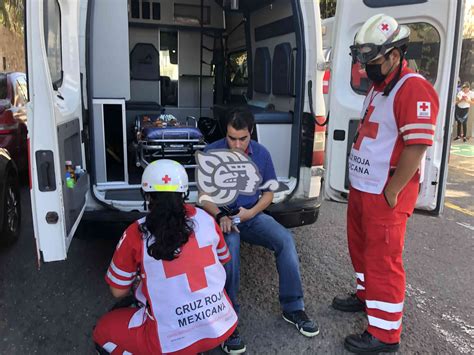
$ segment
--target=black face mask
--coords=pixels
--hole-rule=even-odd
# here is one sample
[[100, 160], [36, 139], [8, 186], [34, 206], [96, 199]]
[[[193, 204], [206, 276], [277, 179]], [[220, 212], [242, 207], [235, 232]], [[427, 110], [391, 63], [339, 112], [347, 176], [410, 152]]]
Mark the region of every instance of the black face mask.
[[381, 69], [381, 65], [383, 64], [366, 64], [365, 68], [368, 78], [375, 83], [378, 84], [383, 82], [387, 76], [387, 75], [382, 74]]

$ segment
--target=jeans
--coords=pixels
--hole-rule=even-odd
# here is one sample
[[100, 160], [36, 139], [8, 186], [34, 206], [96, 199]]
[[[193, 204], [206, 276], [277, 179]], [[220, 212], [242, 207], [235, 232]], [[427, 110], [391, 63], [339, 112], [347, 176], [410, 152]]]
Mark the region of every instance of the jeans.
[[[457, 137], [467, 137], [467, 120], [466, 120], [462, 122], [461, 121], [457, 121]], [[462, 131], [461, 129], [462, 127]]]
[[299, 266], [299, 261], [292, 234], [270, 216], [264, 213], [260, 213], [253, 218], [238, 225], [240, 233], [233, 231], [224, 235], [228, 247], [232, 258], [225, 266], [227, 277], [225, 288], [229, 297], [233, 304], [235, 311], [239, 314], [240, 307], [237, 300], [240, 281], [240, 240], [244, 241], [250, 244], [259, 245], [269, 249], [273, 251], [276, 259], [276, 264], [279, 277], [279, 300], [283, 311], [287, 312], [291, 312], [304, 309], [303, 294]]

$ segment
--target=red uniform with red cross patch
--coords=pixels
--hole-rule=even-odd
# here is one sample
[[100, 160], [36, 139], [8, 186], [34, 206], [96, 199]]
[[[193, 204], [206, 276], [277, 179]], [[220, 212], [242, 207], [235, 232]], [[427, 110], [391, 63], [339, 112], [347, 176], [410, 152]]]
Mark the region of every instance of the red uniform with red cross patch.
[[134, 295], [144, 307], [120, 309], [110, 312], [100, 319], [94, 331], [94, 341], [112, 354], [158, 354], [165, 353], [188, 354], [206, 351], [216, 347], [231, 335], [237, 324], [237, 316], [224, 290], [225, 280], [225, 271], [222, 264], [230, 260], [230, 254], [220, 229], [212, 217], [203, 210], [186, 205], [187, 214], [193, 223], [194, 230], [187, 243], [182, 246], [178, 257], [171, 261], [156, 260], [147, 253], [147, 241], [139, 227], [146, 219], [140, 220], [128, 227], [119, 242], [106, 275], [106, 282], [111, 286], [118, 289], [129, 289], [139, 276], [140, 281]]
[[357, 280], [357, 297], [366, 303], [369, 333], [385, 343], [397, 343], [400, 339], [405, 289], [405, 275], [402, 256], [406, 223], [416, 204], [423, 164], [399, 194], [397, 205], [392, 209], [386, 201], [383, 191], [397, 166], [404, 148], [410, 145], [421, 145], [432, 146], [435, 135], [435, 127], [439, 104], [437, 95], [431, 84], [421, 76], [408, 69], [404, 60], [400, 78], [388, 96], [383, 95], [384, 88], [393, 79], [395, 72], [388, 76], [384, 82], [371, 88], [364, 103], [361, 122], [348, 161], [349, 176], [351, 184], [349, 198], [347, 222], [348, 241], [350, 254]]

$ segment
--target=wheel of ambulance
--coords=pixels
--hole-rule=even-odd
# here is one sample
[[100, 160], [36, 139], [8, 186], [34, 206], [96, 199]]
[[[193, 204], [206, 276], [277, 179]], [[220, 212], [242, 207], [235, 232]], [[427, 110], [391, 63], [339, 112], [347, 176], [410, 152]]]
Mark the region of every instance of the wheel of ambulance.
[[5, 186], [5, 193], [3, 203], [3, 224], [0, 231], [0, 245], [7, 246], [16, 242], [19, 236], [21, 219], [20, 193], [17, 179], [10, 175]]

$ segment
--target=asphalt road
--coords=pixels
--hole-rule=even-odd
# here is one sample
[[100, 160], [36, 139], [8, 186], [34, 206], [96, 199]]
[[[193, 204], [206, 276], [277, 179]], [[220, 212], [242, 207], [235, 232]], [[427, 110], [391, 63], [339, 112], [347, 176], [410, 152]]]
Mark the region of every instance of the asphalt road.
[[[91, 330], [95, 322], [114, 302], [108, 291], [103, 278], [117, 240], [124, 226], [102, 224], [76, 238], [71, 244], [68, 261], [44, 264], [38, 269], [30, 215], [28, 190], [24, 188], [22, 196], [24, 211], [21, 238], [17, 244], [7, 250], [0, 251], [0, 354], [92, 354]], [[404, 257], [407, 276], [407, 295], [405, 305], [404, 328], [400, 353], [436, 353], [441, 354], [474, 353], [474, 287], [472, 278], [474, 254], [474, 187], [472, 183], [474, 174], [474, 157], [451, 156], [447, 195], [447, 207], [440, 218], [416, 214], [409, 220]], [[321, 332], [316, 338], [308, 339], [299, 334], [294, 327], [282, 320], [279, 312], [277, 274], [272, 253], [261, 248], [245, 245], [242, 250], [241, 333], [247, 344], [248, 354], [344, 354], [343, 339], [349, 333], [362, 331], [367, 326], [363, 314], [354, 315], [337, 312], [329, 306], [334, 295], [352, 291], [355, 285], [348, 255], [345, 228], [346, 205], [329, 202], [323, 202], [318, 223], [293, 230], [300, 258], [305, 294], [306, 311], [320, 324]]]

